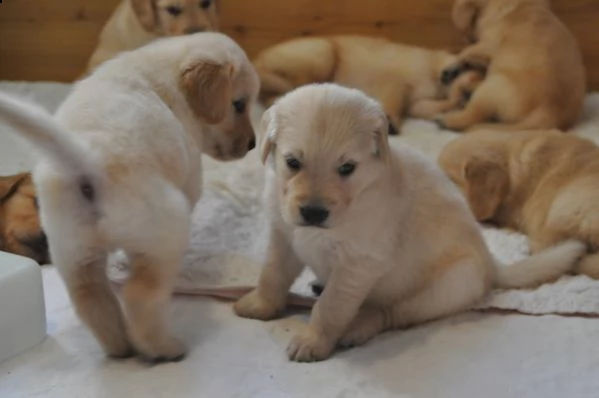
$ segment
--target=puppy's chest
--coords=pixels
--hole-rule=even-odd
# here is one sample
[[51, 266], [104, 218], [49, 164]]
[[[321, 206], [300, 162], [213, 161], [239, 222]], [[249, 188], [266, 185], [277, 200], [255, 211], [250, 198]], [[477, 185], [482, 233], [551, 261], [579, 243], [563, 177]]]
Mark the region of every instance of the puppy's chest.
[[310, 231], [312, 230], [300, 231], [296, 230], [291, 233], [292, 244], [295, 252], [305, 265], [311, 268], [318, 277], [326, 278], [330, 272], [332, 265], [338, 263], [344, 251], [343, 243], [336, 239], [318, 231]]

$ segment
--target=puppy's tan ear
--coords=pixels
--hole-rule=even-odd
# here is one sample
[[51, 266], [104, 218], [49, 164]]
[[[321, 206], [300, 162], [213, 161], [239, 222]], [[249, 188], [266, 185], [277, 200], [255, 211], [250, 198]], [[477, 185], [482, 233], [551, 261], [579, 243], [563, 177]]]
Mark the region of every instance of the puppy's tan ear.
[[491, 220], [499, 207], [507, 195], [509, 188], [509, 178], [504, 164], [497, 159], [487, 158], [473, 157], [466, 163], [464, 171], [464, 177], [467, 183], [466, 194], [471, 208], [478, 221], [484, 221]]
[[396, 130], [395, 127], [387, 117], [385, 117], [385, 122], [382, 128], [375, 130], [374, 134], [375, 156], [379, 157], [384, 160], [388, 159], [390, 155], [389, 135], [391, 135]]
[[473, 37], [476, 23], [481, 5], [479, 0], [456, 0], [452, 10], [452, 20], [457, 29], [464, 33], [469, 37]]
[[267, 159], [274, 149], [277, 132], [277, 122], [272, 108], [267, 109], [262, 116], [258, 133], [258, 146], [261, 160], [263, 164], [266, 164]]
[[232, 82], [233, 66], [228, 63], [217, 63], [213, 61], [202, 61], [196, 63], [184, 71], [181, 76], [181, 86], [191, 107], [198, 116], [210, 124], [217, 124], [223, 121], [232, 106]]
[[129, 0], [133, 10], [135, 14], [140, 22], [142, 26], [146, 31], [151, 32], [156, 28], [157, 20], [157, 13], [155, 4], [153, 0]]
[[21, 184], [29, 177], [30, 173], [21, 173], [16, 175], [10, 176], [6, 176], [0, 177], [0, 202], [4, 201], [10, 198], [18, 189]]

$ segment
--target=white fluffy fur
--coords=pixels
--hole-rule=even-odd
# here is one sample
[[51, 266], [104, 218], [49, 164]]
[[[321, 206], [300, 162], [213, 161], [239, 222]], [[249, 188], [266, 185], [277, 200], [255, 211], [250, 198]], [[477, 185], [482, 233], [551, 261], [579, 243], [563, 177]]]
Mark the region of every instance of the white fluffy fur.
[[[254, 138], [252, 127], [241, 129], [237, 125], [249, 125], [249, 110], [259, 91], [257, 76], [241, 48], [226, 36], [214, 32], [162, 40], [146, 47], [123, 55], [103, 65], [90, 77], [78, 83], [54, 117], [31, 104], [4, 95], [0, 96], [0, 117], [41, 150], [41, 158], [34, 170], [43, 227], [48, 236], [52, 260], [59, 268], [79, 315], [90, 328], [109, 355], [128, 356], [132, 349], [151, 359], [162, 360], [178, 359], [186, 352], [184, 346], [169, 334], [162, 315], [188, 244], [191, 211], [201, 193], [201, 154], [206, 153], [223, 160], [244, 156]], [[213, 92], [210, 101], [218, 102], [224, 96], [226, 111], [218, 122], [207, 122], [195, 106], [212, 106], [208, 104], [194, 104], [188, 97], [208, 88], [208, 79], [181, 78], [184, 74], [205, 63], [223, 70], [232, 87], [224, 92]], [[124, 288], [124, 316], [108, 282], [105, 273], [107, 255], [115, 249], [124, 249], [131, 261], [133, 271]], [[231, 103], [238, 98], [247, 99], [247, 110], [243, 113], [236, 111]]]

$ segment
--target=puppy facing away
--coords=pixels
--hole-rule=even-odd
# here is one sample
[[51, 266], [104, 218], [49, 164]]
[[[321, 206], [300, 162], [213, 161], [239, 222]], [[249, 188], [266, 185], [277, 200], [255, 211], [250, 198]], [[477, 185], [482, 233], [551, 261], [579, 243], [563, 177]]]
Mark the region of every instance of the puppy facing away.
[[104, 27], [100, 35], [98, 45], [91, 57], [88, 66], [88, 73], [103, 62], [122, 52], [132, 50], [147, 44], [158, 37], [167, 36], [175, 36], [195, 33], [203, 31], [217, 31], [219, 22], [216, 0], [122, 0]]
[[49, 263], [49, 256], [46, 236], [40, 225], [36, 193], [30, 173], [20, 173], [15, 175], [0, 177], [0, 250], [31, 258], [41, 265]]
[[486, 78], [464, 109], [439, 115], [437, 121], [442, 127], [459, 131], [465, 130], [496, 129], [515, 131], [526, 129], [553, 129], [568, 130], [578, 121], [586, 89], [586, 74], [578, 44], [567, 28], [551, 11], [549, 1], [545, 0], [456, 0], [453, 9], [453, 22], [473, 43], [461, 52], [456, 62], [443, 71], [442, 80], [448, 84], [464, 70], [472, 68], [487, 70]]
[[[440, 81], [441, 71], [455, 62], [456, 56], [446, 52], [414, 47], [395, 43], [383, 38], [363, 36], [332, 36], [294, 39], [274, 46], [260, 53], [253, 62], [261, 78], [261, 99], [267, 107], [280, 96], [300, 86], [312, 83], [333, 82], [346, 86], [359, 89], [381, 102], [394, 127], [399, 131], [404, 116], [430, 117], [459, 105], [459, 101], [452, 101], [449, 108], [446, 104], [430, 104], [429, 101], [445, 99], [448, 95], [448, 89]], [[419, 105], [419, 101], [425, 101], [424, 105]]]
[[577, 271], [599, 280], [599, 224], [596, 219], [599, 208], [597, 201], [599, 194], [599, 148], [588, 140], [554, 131], [530, 131], [512, 135], [506, 135], [499, 132], [482, 132], [454, 140], [447, 145], [439, 156], [439, 163], [449, 176], [463, 191], [477, 219], [516, 229], [528, 235], [532, 253], [538, 252], [567, 240], [579, 240], [585, 244], [590, 254], [583, 258]]
[[[259, 79], [242, 49], [226, 36], [216, 33], [200, 33], [183, 37], [163, 39], [105, 63], [90, 77], [78, 83], [53, 118], [41, 109], [4, 95], [0, 96], [0, 119], [10, 124], [40, 149], [44, 156], [33, 172], [39, 199], [42, 224], [47, 235], [51, 255], [63, 278], [77, 313], [110, 356], [125, 357], [135, 352], [153, 361], [178, 360], [186, 353], [183, 344], [169, 334], [164, 317], [174, 281], [188, 243], [191, 211], [201, 194], [201, 154], [205, 153], [219, 160], [242, 158], [254, 145], [254, 134], [248, 113], [258, 94]], [[124, 314], [107, 279], [105, 267], [108, 253], [118, 249], [124, 250], [130, 260], [131, 274], [122, 289]]]
[[558, 277], [569, 270], [584, 251], [584, 245], [578, 242], [568, 242], [509, 267], [496, 267], [475, 220], [460, 192], [435, 163], [408, 147], [390, 148], [387, 135], [389, 127], [383, 108], [377, 103], [358, 90], [331, 84], [302, 86], [278, 100], [264, 115], [259, 147], [266, 166], [266, 204], [270, 225], [270, 240], [267, 258], [256, 289], [235, 304], [235, 311], [239, 316], [264, 320], [276, 317], [284, 310], [290, 286], [306, 264], [312, 268], [318, 279], [326, 285], [312, 312], [308, 329], [293, 338], [288, 348], [289, 358], [296, 361], [313, 361], [326, 359], [337, 345], [350, 346], [361, 344], [385, 330], [410, 326], [466, 310], [483, 297], [492, 286], [513, 288], [534, 286]]

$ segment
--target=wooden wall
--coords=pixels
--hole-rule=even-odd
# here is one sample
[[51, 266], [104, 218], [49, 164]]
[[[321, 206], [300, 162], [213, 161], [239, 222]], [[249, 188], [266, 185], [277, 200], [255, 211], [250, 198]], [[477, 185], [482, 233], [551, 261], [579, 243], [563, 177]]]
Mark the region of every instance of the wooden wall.
[[[271, 44], [299, 35], [338, 33], [360, 33], [385, 35], [402, 42], [433, 47], [456, 49], [462, 45], [462, 41], [451, 25], [449, 15], [452, 0], [220, 0], [223, 31], [237, 40], [251, 56]], [[3, 0], [0, 6], [0, 79], [70, 81], [80, 74], [96, 43], [97, 35], [119, 0]], [[599, 0], [552, 0], [553, 8], [578, 38], [583, 51], [592, 88], [599, 91]]]

